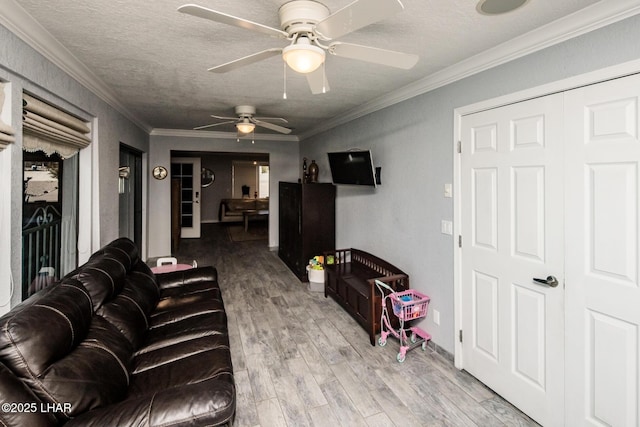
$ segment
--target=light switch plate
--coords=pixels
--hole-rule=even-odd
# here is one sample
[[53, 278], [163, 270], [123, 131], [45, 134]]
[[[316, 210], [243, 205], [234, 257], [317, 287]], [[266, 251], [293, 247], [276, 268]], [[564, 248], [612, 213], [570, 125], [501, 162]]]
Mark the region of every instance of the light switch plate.
[[442, 220], [441, 223], [441, 232], [444, 234], [452, 235], [453, 233], [452, 225], [452, 221]]
[[449, 198], [453, 197], [452, 196], [452, 184], [450, 183], [446, 183], [444, 186], [444, 197]]

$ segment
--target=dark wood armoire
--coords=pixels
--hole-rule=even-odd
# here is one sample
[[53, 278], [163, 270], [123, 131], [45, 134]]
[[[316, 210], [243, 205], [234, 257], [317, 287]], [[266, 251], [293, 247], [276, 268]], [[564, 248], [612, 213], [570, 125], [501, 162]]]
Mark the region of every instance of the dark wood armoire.
[[279, 182], [279, 256], [298, 278], [302, 281], [307, 281], [306, 267], [310, 258], [316, 255], [322, 255], [324, 251], [335, 249], [335, 201], [336, 189], [333, 184], [321, 183], [311, 183], [307, 184], [284, 182]]

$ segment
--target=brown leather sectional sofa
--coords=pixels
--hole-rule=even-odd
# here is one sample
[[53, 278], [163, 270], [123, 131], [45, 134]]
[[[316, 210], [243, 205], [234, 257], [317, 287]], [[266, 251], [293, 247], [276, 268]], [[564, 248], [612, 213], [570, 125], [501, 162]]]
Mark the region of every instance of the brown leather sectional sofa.
[[13, 426], [130, 426], [134, 425], [163, 426], [232, 425], [235, 416], [236, 396], [225, 311], [215, 269], [207, 267], [155, 275], [139, 257], [138, 248], [129, 240], [121, 237], [92, 255], [89, 261], [59, 282], [37, 293], [0, 318], [0, 425]]

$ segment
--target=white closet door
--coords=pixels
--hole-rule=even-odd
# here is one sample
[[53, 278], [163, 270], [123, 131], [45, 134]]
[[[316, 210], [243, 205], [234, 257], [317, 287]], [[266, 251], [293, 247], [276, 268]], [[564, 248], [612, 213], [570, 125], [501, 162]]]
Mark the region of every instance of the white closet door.
[[[465, 116], [462, 120], [461, 189], [461, 231], [462, 237], [461, 264], [463, 355], [464, 368], [530, 416], [547, 427], [564, 425], [564, 393], [563, 182], [562, 94], [545, 97]], [[555, 275], [560, 286], [553, 287], [536, 282], [534, 278], [545, 279]]]
[[639, 129], [640, 77], [636, 75], [566, 92], [567, 165], [566, 196], [566, 228], [568, 249], [566, 260], [567, 303], [567, 418], [573, 425], [596, 426], [640, 426], [639, 394], [640, 288], [638, 273], [639, 258], [639, 173], [640, 151]]

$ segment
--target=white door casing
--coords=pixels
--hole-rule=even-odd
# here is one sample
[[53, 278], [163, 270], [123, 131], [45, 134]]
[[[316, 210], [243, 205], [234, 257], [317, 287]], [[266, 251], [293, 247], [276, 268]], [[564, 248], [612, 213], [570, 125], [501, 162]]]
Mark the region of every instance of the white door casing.
[[576, 420], [576, 425], [593, 426], [638, 426], [640, 422], [640, 367], [639, 344], [640, 339], [639, 224], [640, 183], [639, 179], [640, 143], [638, 135], [640, 123], [640, 75], [635, 75], [568, 91], [565, 98], [566, 112], [566, 209], [565, 214], [567, 246], [566, 263], [567, 296], [566, 373], [571, 392], [567, 394], [567, 420]]
[[[462, 327], [464, 334], [462, 349], [465, 369], [545, 426], [563, 425], [564, 416], [564, 353], [563, 225], [562, 146], [562, 96], [554, 95], [490, 110], [463, 117], [461, 128], [461, 233], [464, 239], [461, 251]], [[561, 284], [555, 288], [533, 282], [533, 278], [545, 278], [553, 274]]]

